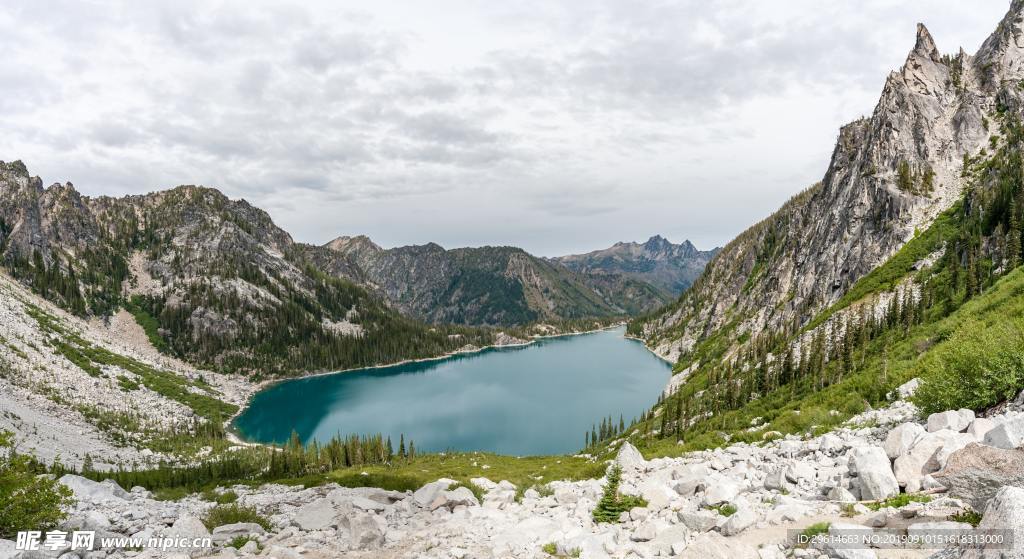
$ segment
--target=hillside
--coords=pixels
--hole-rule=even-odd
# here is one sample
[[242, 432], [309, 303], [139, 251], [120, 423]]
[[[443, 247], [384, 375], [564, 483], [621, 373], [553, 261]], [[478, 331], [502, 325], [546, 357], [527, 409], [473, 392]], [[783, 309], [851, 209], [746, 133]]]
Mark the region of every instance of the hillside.
[[730, 242], [709, 264], [703, 276], [677, 302], [631, 325], [632, 334], [642, 337], [661, 354], [674, 359], [700, 351], [700, 345], [713, 338], [732, 344], [758, 333], [794, 332], [809, 322], [821, 310], [841, 299], [853, 284], [891, 256], [962, 196], [966, 182], [962, 175], [965, 157], [978, 157], [998, 133], [997, 115], [1008, 108], [1018, 110], [1021, 50], [1013, 40], [1020, 31], [1021, 2], [1016, 2], [997, 30], [975, 54], [941, 55], [927, 29], [919, 24], [915, 44], [902, 68], [889, 74], [872, 115], [843, 126], [823, 180], [793, 198], [780, 209]]
[[606, 249], [580, 254], [559, 257], [552, 259], [574, 271], [591, 275], [623, 275], [650, 283], [674, 299], [692, 285], [718, 250], [700, 251], [688, 240], [680, 244], [674, 244], [660, 236], [653, 236], [644, 243], [620, 242]]
[[[558, 321], [584, 318], [634, 315], [652, 310], [667, 301], [665, 296], [646, 282], [618, 273], [594, 274], [573, 271], [556, 263], [533, 256], [516, 247], [490, 247], [446, 249], [434, 243], [388, 249], [383, 249], [365, 237], [340, 237], [324, 246], [355, 268], [353, 278], [378, 291], [404, 313], [435, 324], [451, 323], [477, 325], [518, 325], [541, 321]], [[353, 273], [332, 263], [333, 259], [322, 254], [314, 258], [333, 273]]]
[[0, 258], [10, 273], [44, 297], [79, 316], [107, 316], [124, 307], [132, 311], [157, 348], [204, 368], [268, 375], [348, 368], [442, 354], [470, 343], [481, 346], [492, 342], [492, 332], [445, 327], [430, 327], [400, 315], [375, 294], [347, 280], [323, 272], [305, 259], [306, 249], [277, 227], [266, 213], [243, 201], [230, 200], [215, 189], [187, 186], [140, 196], [92, 198], [80, 195], [70, 183], [46, 187], [19, 162], [0, 164]]
[[[975, 56], [938, 57], [923, 26], [903, 73], [890, 75], [881, 104], [872, 119], [851, 126], [889, 131], [850, 152], [842, 138], [825, 181], [792, 199], [783, 208], [727, 245], [693, 288], [663, 312], [631, 324], [629, 329], [679, 360], [662, 402], [640, 422], [641, 446], [652, 452], [674, 454], [683, 449], [722, 445], [726, 440], [755, 441], [779, 433], [822, 432], [869, 407], [887, 404], [897, 386], [917, 376], [923, 383], [917, 403], [926, 412], [963, 408], [985, 413], [1020, 391], [1021, 324], [1019, 319], [1024, 205], [1024, 92], [1019, 85], [1024, 54], [1012, 39], [1020, 34], [1024, 2], [1014, 2], [1008, 15]], [[907, 72], [922, 78], [956, 70], [948, 82], [928, 81], [929, 85], [950, 87], [952, 119], [919, 120], [911, 132], [923, 166], [937, 170], [928, 181], [934, 189], [908, 193], [898, 167], [894, 184], [839, 180], [840, 169], [879, 157], [876, 146], [901, 138], [903, 115], [886, 104], [894, 95], [905, 100], [902, 111], [914, 115], [938, 102], [935, 89], [905, 82]], [[907, 204], [869, 229], [864, 221], [853, 221], [837, 230], [834, 219], [847, 209], [821, 213], [820, 204], [851, 189], [866, 200], [875, 195]], [[916, 223], [913, 233], [876, 265], [852, 275], [865, 253], [877, 251], [896, 230], [909, 223]], [[821, 284], [835, 269], [821, 259], [851, 251], [844, 247], [857, 247], [842, 281]], [[956, 167], [944, 170], [950, 150], [964, 150]], [[959, 190], [953, 194], [940, 187], [953, 170]], [[808, 252], [805, 246], [821, 247], [821, 252]], [[852, 228], [865, 237], [849, 237]]]

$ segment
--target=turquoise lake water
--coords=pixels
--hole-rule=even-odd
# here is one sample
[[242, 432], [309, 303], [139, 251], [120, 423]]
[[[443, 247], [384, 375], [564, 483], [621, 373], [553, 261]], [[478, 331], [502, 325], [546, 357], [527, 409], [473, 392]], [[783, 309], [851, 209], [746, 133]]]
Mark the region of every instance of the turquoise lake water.
[[381, 433], [390, 437], [397, 448], [400, 433], [415, 441], [417, 449], [429, 451], [487, 451], [513, 455], [572, 453], [584, 445], [584, 433], [602, 417], [623, 415], [627, 423], [655, 403], [670, 375], [670, 367], [635, 341], [624, 338], [624, 327], [588, 334], [544, 339], [528, 346], [490, 350], [448, 358], [292, 380], [273, 385], [255, 395], [249, 406], [235, 421], [235, 427], [245, 439], [262, 442], [285, 442], [294, 428], [303, 440], [327, 440], [336, 435]]

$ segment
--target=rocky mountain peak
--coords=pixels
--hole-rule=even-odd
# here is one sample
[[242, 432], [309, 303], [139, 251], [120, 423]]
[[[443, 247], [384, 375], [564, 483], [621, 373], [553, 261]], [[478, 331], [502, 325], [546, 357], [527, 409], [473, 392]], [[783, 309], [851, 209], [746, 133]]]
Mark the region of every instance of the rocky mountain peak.
[[672, 244], [666, 239], [660, 235], [654, 235], [647, 240], [643, 245], [645, 249], [653, 251], [659, 251], [671, 248]]
[[937, 63], [941, 58], [941, 54], [938, 49], [932, 36], [923, 23], [917, 23], [916, 42], [911, 55], [915, 54], [930, 59]]
[[364, 251], [379, 252], [383, 250], [380, 246], [375, 243], [366, 235], [359, 235], [355, 236], [340, 236], [329, 242], [324, 245], [327, 248], [334, 251], [346, 253], [351, 252]]

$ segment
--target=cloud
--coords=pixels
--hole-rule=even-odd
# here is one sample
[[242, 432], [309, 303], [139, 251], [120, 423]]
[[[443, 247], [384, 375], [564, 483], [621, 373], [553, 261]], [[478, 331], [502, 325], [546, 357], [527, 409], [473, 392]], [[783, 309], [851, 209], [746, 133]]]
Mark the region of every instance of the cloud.
[[822, 175], [839, 125], [871, 110], [888, 70], [899, 65], [913, 42], [913, 22], [926, 20], [944, 51], [979, 44], [1006, 10], [1002, 0], [966, 5], [949, 0], [909, 3], [879, 0], [851, 3], [669, 0], [655, 3], [555, 0], [506, 3], [378, 1], [355, 10], [335, 2], [125, 2], [15, 1], [0, 14], [0, 46], [6, 57], [0, 69], [0, 159], [23, 159], [47, 181], [70, 180], [90, 194], [143, 192], [184, 183], [207, 184], [271, 209], [276, 220], [302, 240], [323, 241], [338, 232], [330, 220], [343, 218], [366, 233], [400, 242], [522, 244], [539, 253], [581, 252], [624, 238], [644, 239], [657, 232], [701, 239], [702, 232], [679, 231], [688, 224], [707, 232], [708, 244], [719, 244]]

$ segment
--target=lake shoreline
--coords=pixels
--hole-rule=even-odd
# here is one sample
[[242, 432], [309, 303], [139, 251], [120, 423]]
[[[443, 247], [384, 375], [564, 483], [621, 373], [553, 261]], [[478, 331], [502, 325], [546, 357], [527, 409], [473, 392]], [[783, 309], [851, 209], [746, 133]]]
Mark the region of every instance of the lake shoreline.
[[[315, 372], [287, 378], [268, 379], [252, 385], [252, 390], [245, 402], [224, 424], [225, 437], [230, 443], [246, 446], [261, 446], [271, 448], [276, 448], [273, 444], [249, 441], [243, 438], [234, 426], [235, 420], [251, 406], [252, 399], [259, 393], [276, 384], [285, 382], [361, 371], [394, 367], [409, 364], [444, 360], [463, 355], [471, 355], [490, 350], [497, 350], [527, 347], [546, 339], [593, 334], [610, 330], [624, 326], [627, 322], [623, 321], [599, 328], [575, 332], [568, 332], [553, 334], [536, 335], [521, 343], [499, 344], [493, 344], [477, 347], [471, 350], [455, 350], [438, 356], [412, 359], [405, 359], [391, 363], [331, 371]], [[627, 335], [623, 336], [628, 339], [637, 339]], [[650, 350], [643, 344], [646, 349]]]

